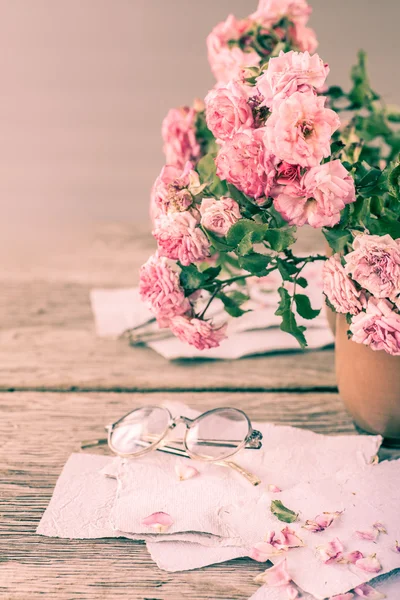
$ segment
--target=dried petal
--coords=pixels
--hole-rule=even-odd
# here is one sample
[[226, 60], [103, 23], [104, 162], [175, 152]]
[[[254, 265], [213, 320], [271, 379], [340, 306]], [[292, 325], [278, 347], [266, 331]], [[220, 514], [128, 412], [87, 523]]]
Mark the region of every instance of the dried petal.
[[367, 598], [369, 600], [381, 600], [385, 598], [386, 598], [386, 596], [377, 590], [374, 589], [374, 588], [367, 584], [361, 584], [363, 585], [357, 586], [354, 590], [358, 597], [359, 596], [363, 598]]
[[371, 459], [370, 464], [373, 465], [379, 464], [379, 457], [378, 455], [374, 455]]
[[366, 558], [362, 558], [356, 561], [355, 566], [361, 569], [366, 572], [371, 573], [377, 573], [381, 571], [382, 567], [379, 561], [376, 557], [376, 555], [372, 555]]
[[293, 585], [289, 584], [285, 589], [286, 589], [287, 596], [289, 600], [294, 600], [299, 597], [299, 592], [297, 588]]
[[258, 575], [255, 579], [256, 583], [266, 584], [267, 586], [274, 587], [279, 587], [284, 586], [290, 583], [291, 579], [287, 571], [287, 563], [285, 558], [283, 560], [264, 572]]
[[374, 522], [373, 528], [380, 533], [387, 534], [387, 531], [384, 525], [380, 522], [376, 522], [375, 524]]
[[343, 555], [343, 557], [339, 560], [337, 562], [348, 564], [354, 564], [360, 559], [364, 558], [364, 554], [359, 551], [354, 551]]
[[351, 600], [353, 597], [354, 599], [354, 594], [352, 592], [348, 592], [348, 593], [336, 595], [330, 598], [329, 600]]
[[274, 493], [278, 493], [282, 491], [277, 485], [273, 484], [269, 484], [268, 489], [269, 492]]
[[177, 462], [175, 466], [175, 472], [181, 482], [182, 481], [187, 480], [194, 477], [199, 474], [199, 471], [194, 467], [188, 464], [184, 464], [180, 462]]
[[307, 520], [303, 527], [313, 532], [319, 532], [323, 531], [329, 527], [330, 527], [333, 522], [341, 515], [343, 511], [337, 511], [332, 513], [328, 512], [325, 512], [319, 515], [313, 520]]
[[255, 544], [250, 553], [249, 557], [259, 562], [266, 562], [272, 556], [280, 554], [283, 551], [275, 549], [269, 542], [260, 542]]
[[280, 542], [284, 547], [291, 548], [302, 547], [306, 544], [297, 536], [295, 531], [286, 526], [281, 532], [281, 535], [279, 536]]
[[356, 531], [355, 533], [358, 538], [369, 541], [376, 541], [379, 535], [379, 531], [375, 529], [376, 530]]
[[167, 531], [171, 526], [173, 524], [173, 520], [169, 514], [162, 512], [158, 512], [150, 515], [144, 519], [143, 518], [142, 524], [154, 530], [158, 533], [163, 533]]
[[395, 552], [400, 553], [400, 545], [398, 541], [396, 540], [395, 544], [394, 549]]
[[340, 560], [343, 555], [343, 546], [340, 540], [336, 537], [330, 542], [327, 545], [318, 547], [317, 549], [323, 561], [327, 564], [331, 562]]

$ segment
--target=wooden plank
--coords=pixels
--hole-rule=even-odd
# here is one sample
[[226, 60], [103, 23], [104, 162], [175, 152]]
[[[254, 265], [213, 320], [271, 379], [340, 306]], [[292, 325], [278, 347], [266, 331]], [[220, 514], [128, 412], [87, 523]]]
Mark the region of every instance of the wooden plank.
[[50, 498], [57, 478], [69, 454], [79, 450], [79, 441], [95, 437], [102, 432], [102, 426], [136, 406], [176, 399], [183, 401], [201, 410], [223, 405], [232, 405], [246, 410], [252, 419], [295, 425], [323, 433], [346, 433], [354, 431], [351, 421], [336, 394], [320, 394], [248, 393], [132, 394], [101, 393], [93, 394], [17, 392], [0, 394], [0, 596], [5, 599], [22, 600], [39, 598], [45, 593], [58, 600], [117, 598], [164, 600], [194, 599], [245, 600], [257, 590], [252, 578], [263, 569], [262, 565], [244, 559], [190, 573], [172, 574], [161, 571], [152, 562], [143, 545], [125, 540], [62, 540], [35, 536], [35, 529]]
[[[251, 358], [235, 362], [181, 361], [170, 363], [147, 348], [129, 348], [125, 340], [113, 341], [96, 338], [89, 301], [89, 292], [92, 287], [132, 286], [136, 283], [139, 266], [152, 251], [154, 245], [147, 228], [111, 225], [91, 231], [67, 232], [35, 244], [22, 247], [18, 245], [19, 239], [5, 252], [0, 269], [0, 388], [5, 389], [133, 389], [262, 389], [334, 388], [335, 380], [332, 352], [297, 353]], [[320, 240], [307, 234], [302, 242], [302, 249], [320, 246]]]

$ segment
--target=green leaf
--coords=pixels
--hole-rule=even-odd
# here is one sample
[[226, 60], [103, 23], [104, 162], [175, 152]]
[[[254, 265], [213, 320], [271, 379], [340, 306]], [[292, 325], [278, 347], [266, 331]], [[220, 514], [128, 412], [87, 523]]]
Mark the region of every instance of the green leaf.
[[229, 183], [227, 185], [227, 192], [230, 197], [238, 203], [241, 208], [241, 212], [245, 218], [250, 218], [256, 214], [260, 213], [260, 208], [253, 202], [251, 198], [247, 196], [233, 185]]
[[298, 326], [292, 308], [291, 297], [286, 289], [281, 286], [278, 290], [280, 297], [280, 302], [277, 310], [275, 313], [276, 316], [282, 316], [282, 322], [280, 326], [282, 331], [289, 333], [294, 336], [302, 348], [304, 348], [308, 345], [304, 334], [305, 328], [301, 326]]
[[268, 266], [270, 265], [273, 259], [269, 256], [257, 253], [252, 253], [246, 256], [239, 257], [239, 263], [240, 267], [252, 274], [259, 276], [266, 275]]
[[226, 294], [222, 292], [218, 292], [217, 296], [223, 303], [226, 311], [229, 315], [236, 318], [242, 316], [246, 311], [242, 310], [239, 305], [243, 302], [237, 302], [233, 297]]
[[398, 199], [400, 199], [400, 164], [397, 165], [397, 166], [392, 169], [389, 175], [389, 179], [388, 182], [389, 186], [389, 190], [392, 195]]
[[370, 197], [373, 193], [377, 186], [382, 174], [381, 170], [376, 168], [372, 168], [357, 184], [357, 190], [358, 194], [365, 198]]
[[329, 96], [334, 99], [338, 99], [343, 97], [346, 95], [345, 94], [341, 87], [337, 86], [330, 86], [327, 92], [326, 93], [327, 96]]
[[296, 521], [298, 516], [295, 512], [289, 509], [285, 506], [283, 504], [280, 500], [275, 500], [271, 502], [271, 506], [270, 508], [272, 513], [277, 517], [279, 521], [287, 523], [292, 523]]
[[241, 305], [245, 302], [249, 300], [249, 296], [246, 294], [238, 290], [233, 290], [227, 293], [230, 299], [231, 299], [239, 305]]
[[394, 219], [390, 219], [386, 217], [381, 217], [377, 219], [370, 218], [367, 223], [367, 227], [370, 233], [374, 235], [383, 235], [388, 234], [394, 239], [400, 238], [400, 222]]
[[228, 252], [232, 250], [233, 249], [230, 245], [226, 243], [225, 239], [218, 236], [204, 228], [204, 231], [210, 242], [215, 250], [223, 252]]
[[185, 290], [190, 291], [202, 288], [207, 278], [200, 272], [198, 270], [195, 265], [183, 266], [181, 265], [180, 281], [182, 286]]
[[296, 227], [286, 227], [281, 229], [270, 228], [265, 231], [264, 240], [270, 245], [271, 249], [277, 252], [281, 252], [290, 246], [295, 242], [295, 237]]
[[221, 266], [216, 266], [218, 267], [209, 267], [203, 270], [202, 273], [203, 277], [205, 277], [207, 281], [210, 281], [216, 278], [220, 274], [221, 270]]
[[298, 277], [296, 280], [297, 285], [298, 285], [303, 288], [307, 288], [308, 284], [307, 280], [303, 277]]
[[238, 246], [246, 235], [251, 234], [250, 238], [253, 243], [261, 242], [264, 238], [265, 234], [268, 229], [268, 225], [256, 222], [251, 219], [240, 219], [230, 228], [226, 237], [227, 243], [234, 247]]
[[349, 243], [350, 245], [352, 240], [352, 236], [349, 231], [338, 228], [338, 229], [333, 228], [329, 229], [323, 229], [323, 233], [329, 245], [335, 253], [341, 253]]
[[298, 314], [305, 319], [311, 320], [315, 318], [319, 315], [321, 311], [312, 308], [311, 305], [310, 300], [308, 296], [303, 294], [294, 294], [294, 301], [295, 301]]
[[201, 158], [198, 163], [196, 168], [199, 175], [201, 183], [207, 184], [209, 191], [214, 195], [219, 197], [225, 195], [227, 192], [227, 184], [218, 177], [216, 173], [215, 154], [210, 152]]
[[286, 281], [292, 281], [293, 279], [293, 275], [294, 275], [298, 272], [298, 268], [294, 265], [283, 260], [279, 258], [277, 260], [277, 266], [283, 280]]

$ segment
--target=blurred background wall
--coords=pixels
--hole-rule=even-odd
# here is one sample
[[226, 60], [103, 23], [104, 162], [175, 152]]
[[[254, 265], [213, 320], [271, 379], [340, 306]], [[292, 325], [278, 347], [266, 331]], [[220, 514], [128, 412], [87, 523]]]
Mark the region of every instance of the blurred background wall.
[[[191, 102], [195, 96], [204, 96], [213, 83], [206, 56], [205, 38], [214, 25], [232, 12], [240, 18], [256, 9], [257, 0], [63, 0], [0, 0], [0, 227], [9, 228], [17, 224], [34, 229], [37, 223], [52, 225], [75, 224], [103, 220], [144, 221], [147, 217], [149, 190], [163, 163], [160, 133], [161, 121], [170, 107]], [[349, 69], [360, 46], [368, 51], [372, 84], [391, 103], [400, 103], [400, 80], [398, 66], [400, 51], [400, 0], [310, 0], [314, 10], [310, 25], [316, 29], [320, 42], [319, 53], [331, 66], [330, 82], [347, 86]]]

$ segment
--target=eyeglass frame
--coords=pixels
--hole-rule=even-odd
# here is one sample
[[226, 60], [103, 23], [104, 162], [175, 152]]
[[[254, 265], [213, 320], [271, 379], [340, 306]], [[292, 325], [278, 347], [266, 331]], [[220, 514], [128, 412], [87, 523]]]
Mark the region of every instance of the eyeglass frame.
[[[171, 413], [167, 407], [160, 405], [147, 405], [135, 409], [127, 413], [112, 424], [105, 426], [107, 433], [107, 439], [90, 440], [82, 443], [81, 448], [83, 449], [107, 443], [111, 451], [122, 458], [136, 458], [144, 455], [154, 450], [157, 450], [191, 459], [230, 467], [241, 474], [255, 486], [259, 485], [261, 481], [258, 477], [241, 466], [227, 459], [228, 459], [244, 448], [249, 449], [261, 449], [263, 435], [260, 431], [253, 429], [250, 419], [244, 411], [233, 407], [220, 407], [206, 411], [193, 419], [183, 416], [173, 417]], [[246, 420], [248, 427], [248, 432], [241, 443], [235, 448], [233, 452], [222, 458], [208, 458], [194, 454], [188, 449], [186, 441], [187, 434], [191, 427], [201, 418], [223, 411], [224, 410], [231, 410], [242, 415]], [[135, 412], [144, 408], [151, 409], [161, 409], [168, 414], [168, 423], [164, 431], [158, 440], [142, 451], [135, 453], [121, 453], [114, 448], [111, 442], [112, 434], [116, 430], [119, 423]], [[171, 446], [161, 446], [169, 432], [173, 430], [177, 425], [182, 423], [186, 426], [183, 441], [184, 449], [178, 448]]]

